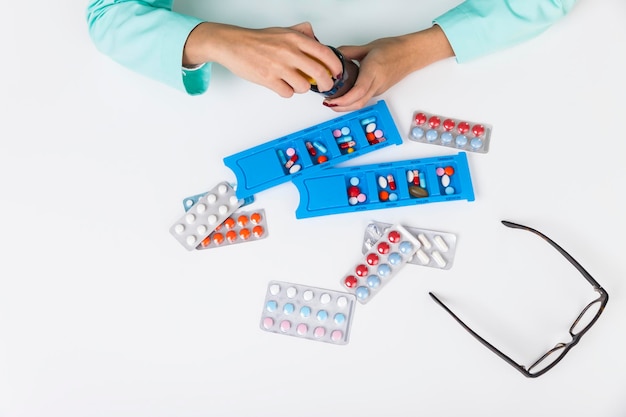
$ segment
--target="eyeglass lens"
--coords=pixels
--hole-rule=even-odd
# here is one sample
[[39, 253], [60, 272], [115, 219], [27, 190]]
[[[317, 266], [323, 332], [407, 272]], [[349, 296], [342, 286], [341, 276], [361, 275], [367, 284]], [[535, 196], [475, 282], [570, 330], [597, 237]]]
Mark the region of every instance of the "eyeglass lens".
[[[572, 336], [576, 336], [590, 327], [598, 315], [599, 315], [602, 304], [601, 298], [598, 298], [587, 305], [574, 322], [570, 328], [570, 333]], [[553, 348], [539, 359], [527, 369], [530, 374], [537, 374], [549, 367], [561, 357], [566, 352], [566, 348], [569, 343], [559, 343]]]
[[602, 301], [600, 297], [587, 305], [576, 320], [572, 325], [570, 329], [570, 333], [574, 336], [584, 331], [591, 326], [594, 320], [599, 314], [602, 306]]

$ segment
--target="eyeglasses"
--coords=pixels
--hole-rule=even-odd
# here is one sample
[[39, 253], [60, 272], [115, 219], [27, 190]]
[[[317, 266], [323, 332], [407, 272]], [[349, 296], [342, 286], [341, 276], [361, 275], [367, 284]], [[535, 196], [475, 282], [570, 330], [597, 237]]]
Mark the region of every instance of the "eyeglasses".
[[501, 221], [505, 226], [529, 231], [539, 236], [552, 246], [574, 266], [600, 295], [585, 307], [570, 327], [569, 332], [571, 336], [571, 341], [564, 343], [559, 343], [542, 356], [529, 367], [522, 366], [503, 353], [471, 329], [442, 302], [431, 292], [429, 293], [433, 300], [446, 310], [460, 325], [485, 346], [528, 378], [534, 378], [542, 375], [551, 369], [579, 342], [581, 338], [595, 323], [603, 312], [608, 301], [609, 295], [591, 275], [568, 253], [555, 242], [540, 232], [532, 228], [508, 221]]

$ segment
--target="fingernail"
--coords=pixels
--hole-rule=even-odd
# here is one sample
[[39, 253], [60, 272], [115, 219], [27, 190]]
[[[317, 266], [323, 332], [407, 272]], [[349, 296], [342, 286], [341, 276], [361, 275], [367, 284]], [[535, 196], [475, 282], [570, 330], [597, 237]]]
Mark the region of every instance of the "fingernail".
[[337, 105], [338, 104], [330, 103], [325, 101], [324, 100], [322, 104], [327, 107], [336, 107]]

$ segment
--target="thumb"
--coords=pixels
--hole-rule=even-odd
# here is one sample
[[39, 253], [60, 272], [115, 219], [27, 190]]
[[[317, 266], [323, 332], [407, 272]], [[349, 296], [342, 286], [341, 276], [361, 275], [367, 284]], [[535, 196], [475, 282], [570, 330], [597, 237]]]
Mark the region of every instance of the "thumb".
[[342, 46], [338, 48], [341, 53], [347, 58], [353, 60], [361, 61], [365, 57], [369, 51], [369, 48], [366, 46], [361, 46], [350, 45], [346, 46]]

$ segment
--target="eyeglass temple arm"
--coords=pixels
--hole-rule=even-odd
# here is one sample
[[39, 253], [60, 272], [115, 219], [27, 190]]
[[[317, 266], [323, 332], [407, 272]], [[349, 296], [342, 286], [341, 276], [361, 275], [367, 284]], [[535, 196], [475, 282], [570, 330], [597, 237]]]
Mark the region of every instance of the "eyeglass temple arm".
[[430, 291], [429, 294], [434, 301], [438, 304], [454, 318], [461, 326], [486, 347], [508, 363], [520, 372], [527, 377], [532, 377], [525, 367], [519, 364], [509, 357], [502, 352], [479, 335], [468, 326], [455, 314], [441, 301]]
[[577, 262], [574, 258], [559, 245], [551, 239], [542, 233], [537, 230], [530, 227], [518, 224], [510, 221], [502, 220], [502, 224], [508, 227], [513, 228], [524, 230], [531, 232], [539, 236], [552, 246], [572, 264], [583, 276], [593, 287], [597, 289], [601, 289], [601, 285], [586, 271], [584, 267]]

